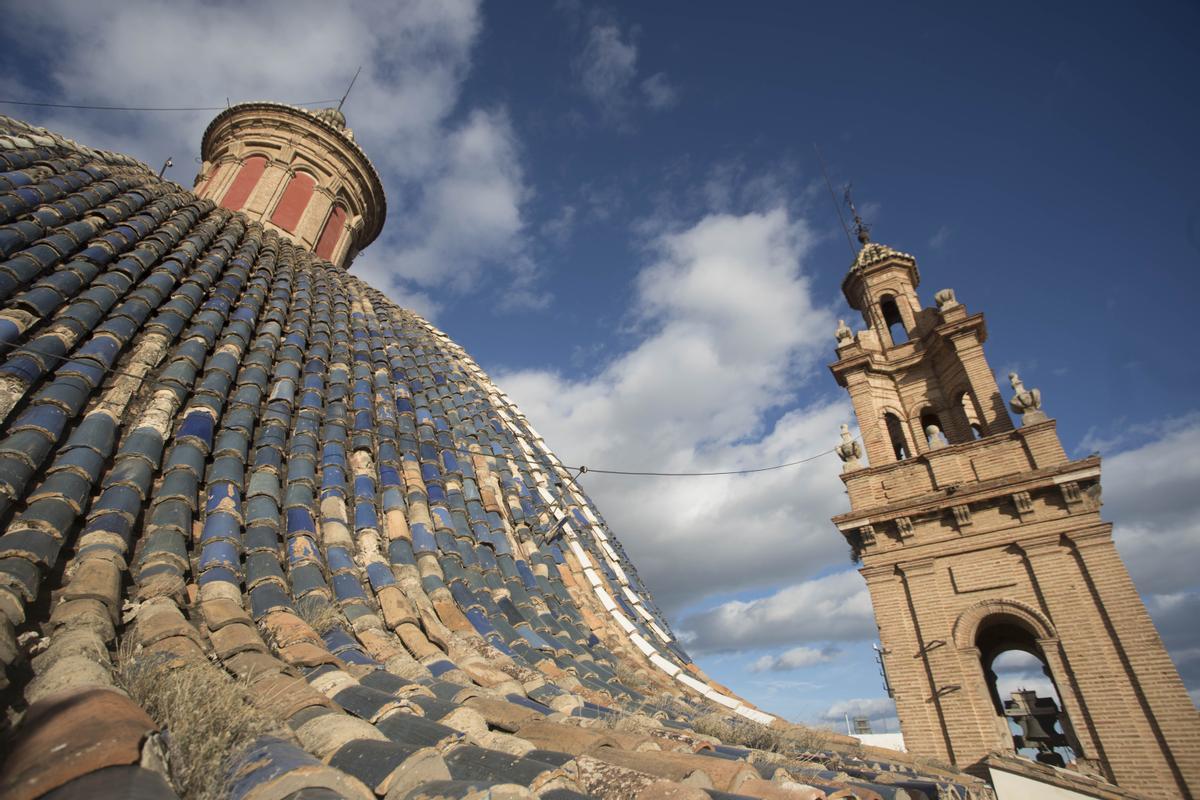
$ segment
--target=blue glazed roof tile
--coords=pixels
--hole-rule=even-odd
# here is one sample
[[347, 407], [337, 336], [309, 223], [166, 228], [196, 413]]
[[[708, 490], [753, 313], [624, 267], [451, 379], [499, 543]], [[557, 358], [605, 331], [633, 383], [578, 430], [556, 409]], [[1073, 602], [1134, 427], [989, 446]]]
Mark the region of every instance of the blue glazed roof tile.
[[[0, 658], [18, 658], [3, 638], [17, 624], [59, 632], [90, 600], [53, 604], [50, 596], [102, 598], [103, 616], [86, 621], [114, 647], [133, 642], [235, 674], [298, 689], [247, 692], [251, 704], [290, 710], [276, 721], [294, 723], [300, 745], [265, 736], [226, 757], [230, 797], [246, 800], [267, 796], [301, 798], [390, 796], [387, 782], [417, 754], [443, 766], [447, 793], [482, 790], [498, 782], [562, 786], [541, 796], [577, 797], [560, 757], [545, 750], [547, 762], [466, 744], [463, 733], [435, 720], [514, 730], [499, 712], [547, 716], [557, 709], [600, 718], [651, 695], [623, 685], [621, 661], [652, 677], [653, 689], [681, 695], [684, 712], [662, 711], [663, 726], [684, 736], [706, 700], [641, 655], [624, 631], [630, 623], [666, 664], [689, 664], [623, 552], [585, 496], [563, 488], [551, 454], [508, 401], [448, 337], [370, 287], [250, 219], [183, 191], [127, 157], [93, 151], [0, 116], [0, 369], [19, 394], [0, 446]], [[351, 713], [356, 734], [324, 751], [308, 733], [345, 730]], [[587, 553], [602, 602], [566, 550]], [[55, 659], [36, 660], [3, 673], [23, 682]], [[569, 508], [571, 526], [547, 544], [543, 534]], [[116, 582], [89, 584], [99, 563]], [[150, 346], [151, 365], [135, 363], [138, 348]], [[667, 635], [664, 642], [644, 622], [644, 610]], [[146, 380], [114, 376], [149, 366]], [[154, 618], [171, 619], [155, 642]], [[494, 704], [466, 712], [475, 696]], [[131, 616], [115, 626], [125, 599]], [[309, 685], [295, 676], [314, 665]]]

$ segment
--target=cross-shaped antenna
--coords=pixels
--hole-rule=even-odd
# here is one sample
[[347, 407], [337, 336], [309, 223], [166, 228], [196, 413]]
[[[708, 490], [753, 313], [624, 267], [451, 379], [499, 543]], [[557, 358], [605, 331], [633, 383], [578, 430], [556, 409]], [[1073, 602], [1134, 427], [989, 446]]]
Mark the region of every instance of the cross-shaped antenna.
[[342, 97], [338, 104], [337, 109], [340, 113], [344, 103], [348, 97], [358, 76], [361, 72], [362, 67], [360, 64], [345, 93]]
[[852, 199], [852, 184], [847, 184], [844, 191], [844, 200], [850, 210], [854, 220], [856, 237], [863, 246], [870, 242], [869, 234], [870, 226], [863, 221], [856, 208]]

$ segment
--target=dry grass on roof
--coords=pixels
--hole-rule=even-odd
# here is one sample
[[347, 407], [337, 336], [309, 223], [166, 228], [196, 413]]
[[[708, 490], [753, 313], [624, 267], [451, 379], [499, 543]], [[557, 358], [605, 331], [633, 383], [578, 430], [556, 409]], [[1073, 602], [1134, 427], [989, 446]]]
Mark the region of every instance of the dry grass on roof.
[[618, 660], [615, 666], [615, 674], [620, 683], [627, 687], [636, 691], [643, 692], [650, 686], [644, 670], [639, 669], [623, 660]]
[[[616, 731], [634, 733], [646, 733], [661, 726], [652, 715], [665, 711], [671, 716], [685, 719], [695, 734], [716, 739], [722, 744], [752, 749], [759, 760], [771, 762], [781, 761], [820, 764], [825, 760], [817, 753], [830, 749], [832, 744], [829, 736], [821, 731], [797, 725], [779, 726], [768, 726], [734, 715], [712, 711], [688, 719], [692, 710], [682, 703], [672, 694], [664, 692], [626, 709], [617, 709], [597, 719], [596, 724]], [[837, 749], [848, 752], [852, 749], [844, 746]]]
[[319, 635], [323, 636], [335, 627], [341, 626], [350, 631], [352, 627], [337, 606], [325, 598], [320, 596], [300, 599], [295, 605], [295, 614], [305, 622]]
[[234, 679], [220, 668], [206, 661], [184, 662], [144, 653], [123, 645], [118, 654], [116, 680], [133, 700], [143, 707], [164, 732], [171, 778], [182, 797], [188, 800], [207, 800], [226, 797], [226, 770], [228, 759], [245, 748], [260, 736], [268, 734], [291, 740], [291, 734], [283, 726], [251, 704], [246, 681]]
[[719, 739], [723, 744], [743, 747], [781, 756], [790, 761], [816, 762], [820, 760], [814, 753], [828, 748], [829, 740], [818, 731], [795, 725], [785, 728], [769, 726], [736, 716], [713, 712], [701, 715], [691, 722], [694, 732]]

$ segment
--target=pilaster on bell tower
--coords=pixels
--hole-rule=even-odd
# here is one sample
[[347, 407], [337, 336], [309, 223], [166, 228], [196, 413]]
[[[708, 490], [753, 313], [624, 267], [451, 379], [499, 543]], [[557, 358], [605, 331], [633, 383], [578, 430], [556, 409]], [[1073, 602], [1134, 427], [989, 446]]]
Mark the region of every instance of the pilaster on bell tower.
[[[861, 313], [866, 327], [856, 333], [842, 320], [835, 333], [837, 360], [829, 369], [851, 396], [863, 443], [862, 449], [844, 425], [838, 449], [851, 509], [833, 520], [850, 545], [872, 597], [887, 669], [908, 751], [985, 772], [1001, 760], [1010, 770], [1019, 749], [1034, 749], [1039, 761], [1057, 765], [1066, 753], [1078, 771], [1117, 785], [1109, 796], [1194, 797], [1200, 790], [1200, 719], [1113, 544], [1110, 525], [1100, 518], [1100, 457], [1070, 460], [1041, 404], [1041, 394], [1010, 374], [1011, 408], [1022, 424], [1016, 428], [983, 351], [988, 334], [982, 313], [971, 313], [950, 288], [936, 292], [934, 308], [921, 305], [916, 258], [873, 241], [855, 214], [861, 247], [841, 287], [850, 306]], [[1001, 698], [994, 666], [998, 657], [1015, 650], [1037, 659], [1057, 698], [1018, 693]], [[1071, 789], [1070, 772], [1054, 779]], [[1010, 723], [1019, 725], [1024, 734], [1014, 739]]]

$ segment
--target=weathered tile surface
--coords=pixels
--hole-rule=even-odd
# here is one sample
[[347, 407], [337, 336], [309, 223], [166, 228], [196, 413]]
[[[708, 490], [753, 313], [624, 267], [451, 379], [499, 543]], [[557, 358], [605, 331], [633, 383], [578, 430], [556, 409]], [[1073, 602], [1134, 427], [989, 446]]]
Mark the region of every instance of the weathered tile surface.
[[[114, 688], [111, 661], [121, 646], [160, 655], [172, 663], [204, 663], [246, 682], [248, 700], [291, 731], [292, 739], [265, 737], [225, 760], [232, 797], [465, 797], [509, 783], [546, 798], [665, 791], [671, 781], [731, 792], [758, 779], [747, 750], [693, 752], [691, 722], [713, 709], [762, 724], [784, 725], [708, 680], [688, 658], [597, 509], [516, 407], [448, 336], [357, 279], [258, 224], [167, 183], [130, 158], [92, 150], [0, 116], [0, 654], [13, 718], [2, 779], [15, 796], [80, 795], [102, 774], [141, 797], [169, 796], [169, 786], [135, 764], [154, 722]], [[786, 780], [840, 789], [902, 774], [911, 797], [933, 786], [953, 797], [982, 796], [969, 778], [921, 778], [908, 766], [830, 752], [820, 757], [837, 771], [811, 776], [800, 763], [781, 765]], [[74, 658], [96, 665], [64, 700], [38, 690], [61, 679]], [[593, 726], [632, 711], [675, 739]], [[643, 675], [634, 687], [617, 675]]]

